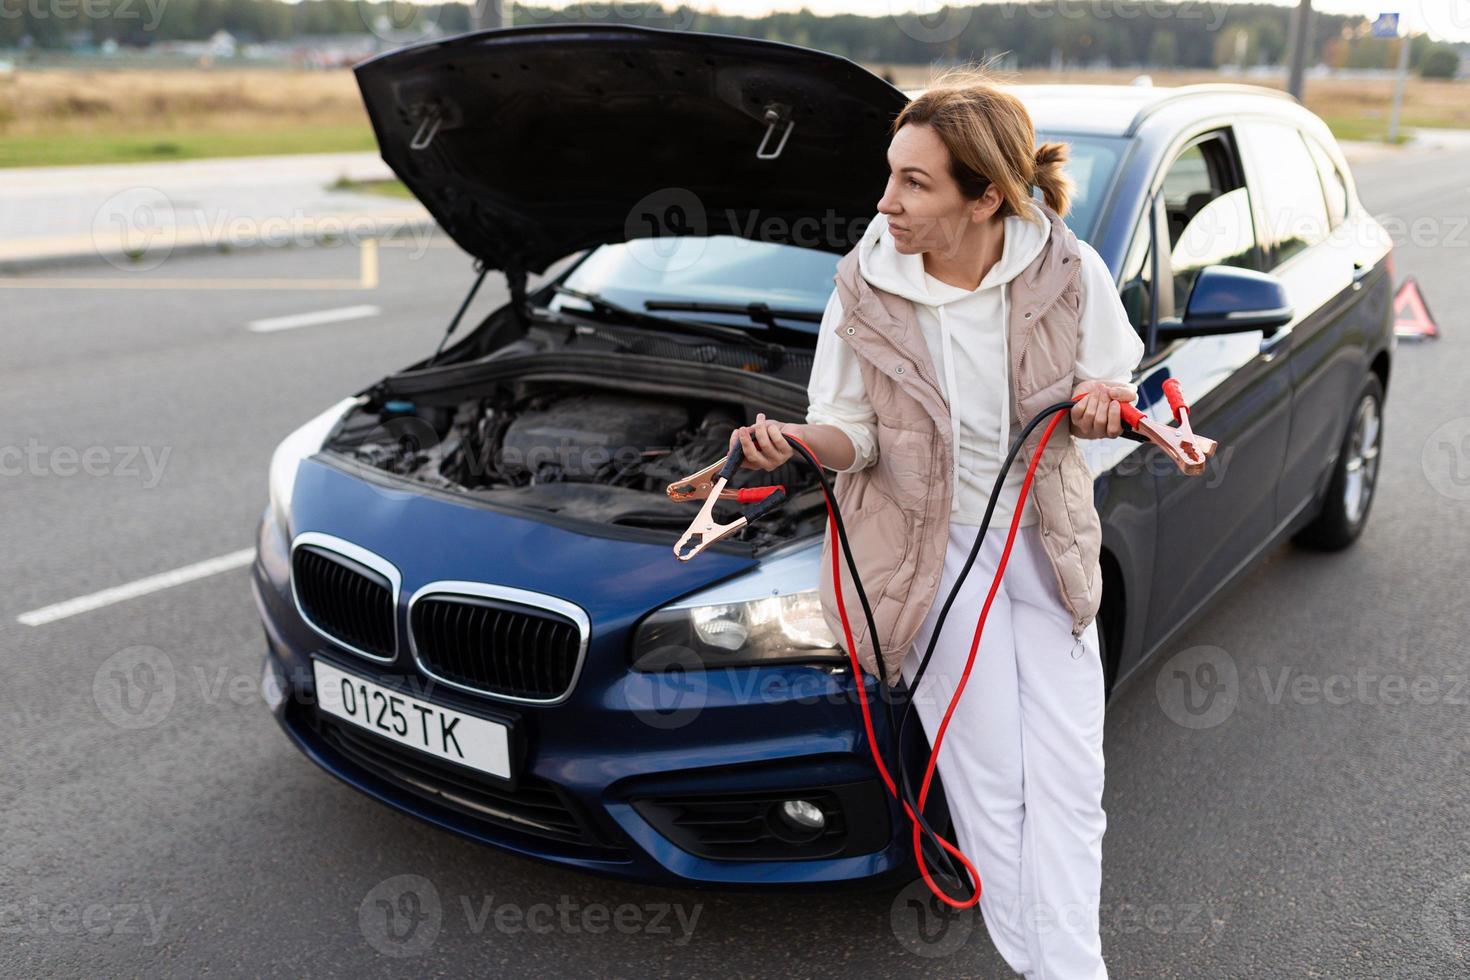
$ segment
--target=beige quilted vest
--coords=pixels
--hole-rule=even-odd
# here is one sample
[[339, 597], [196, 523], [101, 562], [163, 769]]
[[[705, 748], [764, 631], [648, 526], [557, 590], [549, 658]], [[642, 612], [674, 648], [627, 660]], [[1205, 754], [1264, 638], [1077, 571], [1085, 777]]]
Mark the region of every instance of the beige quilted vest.
[[[839, 261], [834, 279], [846, 314], [834, 329], [858, 356], [867, 394], [877, 417], [877, 459], [861, 471], [837, 474], [833, 487], [850, 546], [872, 608], [890, 685], [898, 683], [901, 665], [936, 597], [948, 542], [953, 449], [949, 409], [911, 301], [870, 285], [860, 274], [856, 246]], [[1071, 397], [1080, 327], [1080, 251], [1074, 234], [1051, 208], [1037, 201], [1052, 225], [1048, 241], [1037, 258], [1008, 284], [1011, 411], [1022, 426], [1042, 408]], [[1060, 598], [1073, 617], [1073, 635], [1080, 635], [1095, 616], [1102, 596], [1099, 557], [1101, 529], [1093, 498], [1093, 477], [1071, 434], [1069, 416], [1064, 412], [1038, 465], [1030, 492], [1037, 505], [1043, 542], [1056, 576]], [[872, 639], [844, 558], [839, 555], [844, 602], [861, 666], [877, 676]], [[829, 529], [822, 549], [820, 591], [824, 617], [841, 646], [846, 649], [831, 571], [832, 534]], [[1032, 433], [1012, 466], [1027, 467], [1047, 423], [1040, 423]], [[974, 621], [980, 611], [955, 607], [945, 622]], [[988, 534], [1006, 534], [1006, 526], [992, 526]]]

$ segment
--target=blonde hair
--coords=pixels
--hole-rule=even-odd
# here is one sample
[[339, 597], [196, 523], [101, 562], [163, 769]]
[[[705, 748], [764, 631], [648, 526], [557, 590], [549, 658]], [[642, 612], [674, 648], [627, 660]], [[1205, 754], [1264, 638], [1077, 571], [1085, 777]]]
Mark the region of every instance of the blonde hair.
[[966, 198], [979, 198], [992, 182], [1003, 199], [997, 214], [1001, 218], [1014, 214], [1040, 222], [1038, 214], [1024, 204], [1031, 196], [1031, 187], [1040, 187], [1046, 204], [1061, 217], [1066, 214], [1076, 185], [1063, 169], [1068, 157], [1067, 143], [1047, 142], [1037, 146], [1034, 125], [1021, 100], [997, 87], [1003, 80], [987, 67], [966, 64], [945, 70], [917, 97], [910, 101], [892, 122], [890, 136], [910, 122], [931, 126], [949, 150], [951, 173]]

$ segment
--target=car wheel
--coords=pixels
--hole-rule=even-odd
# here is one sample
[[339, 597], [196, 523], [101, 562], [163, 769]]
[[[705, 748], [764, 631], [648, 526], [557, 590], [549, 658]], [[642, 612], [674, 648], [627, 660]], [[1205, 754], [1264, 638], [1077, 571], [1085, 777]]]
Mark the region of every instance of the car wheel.
[[1317, 550], [1340, 550], [1356, 540], [1365, 525], [1375, 492], [1382, 438], [1382, 386], [1376, 375], [1370, 373], [1362, 385], [1318, 516], [1294, 536], [1295, 543]]

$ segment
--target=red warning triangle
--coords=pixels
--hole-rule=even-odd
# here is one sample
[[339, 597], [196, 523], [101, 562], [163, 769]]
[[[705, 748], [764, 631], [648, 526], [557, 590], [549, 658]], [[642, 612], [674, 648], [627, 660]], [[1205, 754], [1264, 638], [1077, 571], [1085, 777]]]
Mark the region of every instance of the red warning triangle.
[[1394, 302], [1394, 330], [1398, 337], [1412, 339], [1437, 339], [1440, 335], [1437, 325], [1428, 310], [1416, 279], [1412, 275], [1407, 277], [1396, 292]]

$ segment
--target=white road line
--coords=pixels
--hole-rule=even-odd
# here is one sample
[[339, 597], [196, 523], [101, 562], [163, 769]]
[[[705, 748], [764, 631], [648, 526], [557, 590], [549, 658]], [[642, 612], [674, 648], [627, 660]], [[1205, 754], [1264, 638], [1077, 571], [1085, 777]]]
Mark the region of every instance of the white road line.
[[253, 332], [270, 332], [347, 321], [380, 315], [381, 311], [378, 307], [370, 305], [355, 306], [255, 320], [248, 323], [248, 329]]
[[254, 548], [247, 548], [176, 569], [150, 576], [128, 583], [24, 613], [16, 617], [19, 623], [30, 626], [40, 626], [86, 612], [247, 565], [253, 560]]

